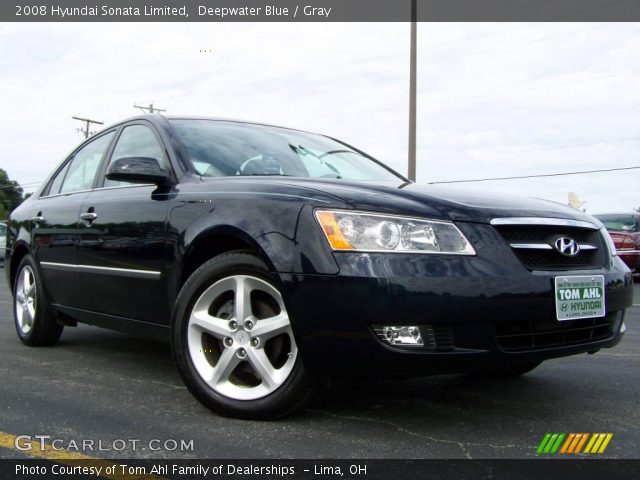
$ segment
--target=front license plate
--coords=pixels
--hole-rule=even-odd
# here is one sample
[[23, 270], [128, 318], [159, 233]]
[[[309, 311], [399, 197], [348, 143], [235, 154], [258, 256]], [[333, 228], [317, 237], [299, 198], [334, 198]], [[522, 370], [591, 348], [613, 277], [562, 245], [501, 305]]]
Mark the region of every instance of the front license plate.
[[588, 275], [586, 276], [563, 276], [555, 277], [555, 294], [556, 314], [559, 321], [580, 319], [585, 318], [601, 317], [605, 316], [605, 300], [604, 277], [601, 275]]

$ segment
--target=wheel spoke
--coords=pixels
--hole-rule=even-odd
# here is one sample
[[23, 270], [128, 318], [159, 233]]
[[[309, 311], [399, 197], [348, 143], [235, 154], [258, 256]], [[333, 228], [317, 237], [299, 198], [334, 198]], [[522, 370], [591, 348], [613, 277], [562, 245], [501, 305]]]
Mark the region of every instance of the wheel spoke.
[[213, 370], [213, 374], [209, 381], [213, 385], [217, 385], [220, 383], [228, 380], [231, 374], [240, 361], [235, 352], [235, 349], [230, 348], [226, 348], [222, 353], [216, 365]]
[[253, 315], [251, 304], [251, 283], [247, 276], [238, 276], [236, 278], [234, 310], [235, 308], [235, 318], [238, 323], [242, 323]]
[[24, 270], [23, 285], [23, 291], [26, 296], [34, 284], [34, 283], [31, 271], [30, 271], [26, 269]]
[[24, 309], [22, 305], [19, 305], [16, 309], [15, 313], [17, 320], [19, 326], [21, 330], [24, 330], [25, 323], [24, 314]]
[[31, 327], [33, 322], [33, 315], [31, 310], [28, 304], [26, 304], [23, 311], [23, 324], [29, 327]]
[[277, 387], [280, 383], [277, 378], [277, 371], [273, 366], [268, 358], [264, 349], [249, 349], [247, 352], [249, 362], [264, 384], [270, 389]]
[[280, 314], [273, 317], [266, 318], [257, 320], [256, 325], [252, 332], [252, 336], [256, 337], [260, 337], [263, 341], [283, 333], [289, 333], [291, 330], [290, 324], [288, 316], [285, 312], [281, 312]]
[[195, 311], [191, 314], [190, 321], [190, 325], [199, 329], [216, 337], [216, 338], [223, 339], [229, 336], [231, 332], [227, 320], [215, 317], [210, 315], [204, 310]]

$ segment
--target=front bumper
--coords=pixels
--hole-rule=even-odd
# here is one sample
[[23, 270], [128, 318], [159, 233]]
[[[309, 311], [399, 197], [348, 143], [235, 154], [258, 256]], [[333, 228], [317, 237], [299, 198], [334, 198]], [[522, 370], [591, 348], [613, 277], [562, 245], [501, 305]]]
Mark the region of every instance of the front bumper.
[[[501, 262], [483, 257], [462, 257], [398, 254], [339, 253], [335, 255], [340, 270], [338, 275], [281, 274], [283, 293], [303, 360], [308, 369], [334, 374], [396, 377], [469, 372], [507, 363], [535, 361], [593, 351], [616, 345], [623, 336], [624, 311], [632, 302], [632, 279], [628, 269], [617, 258], [605, 269], [552, 272], [530, 272], [506, 253]], [[603, 319], [591, 319], [560, 322], [556, 321], [553, 287], [554, 276], [572, 274], [580, 275], [596, 274], [605, 276], [607, 316]], [[404, 348], [388, 346], [374, 334], [374, 325], [427, 325], [452, 334], [445, 348], [428, 349], [422, 347]]]

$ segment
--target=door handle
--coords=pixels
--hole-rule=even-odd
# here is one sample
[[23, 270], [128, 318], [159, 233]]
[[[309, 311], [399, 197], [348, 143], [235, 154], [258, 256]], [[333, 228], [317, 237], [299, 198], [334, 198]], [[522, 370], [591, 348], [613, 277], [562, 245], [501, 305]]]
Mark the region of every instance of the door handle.
[[31, 218], [31, 222], [32, 221], [37, 223], [42, 222], [45, 220], [43, 216], [39, 215]]
[[80, 216], [81, 219], [86, 221], [91, 222], [95, 220], [98, 216], [95, 212], [88, 212], [86, 213], [82, 213]]

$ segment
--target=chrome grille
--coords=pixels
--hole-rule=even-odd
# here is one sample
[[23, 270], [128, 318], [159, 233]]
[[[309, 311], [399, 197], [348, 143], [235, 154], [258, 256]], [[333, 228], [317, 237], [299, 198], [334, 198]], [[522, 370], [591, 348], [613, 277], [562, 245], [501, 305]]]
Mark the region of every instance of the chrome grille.
[[[521, 224], [501, 224], [500, 218], [492, 223], [497, 230], [511, 247], [513, 252], [523, 265], [530, 270], [574, 270], [600, 268], [605, 265], [605, 249], [597, 227], [587, 228], [583, 226], [561, 225], [559, 220], [558, 225], [538, 224], [532, 219], [531, 223]], [[566, 256], [560, 253], [554, 246], [556, 240], [563, 237], [575, 240], [581, 248], [576, 256]]]

